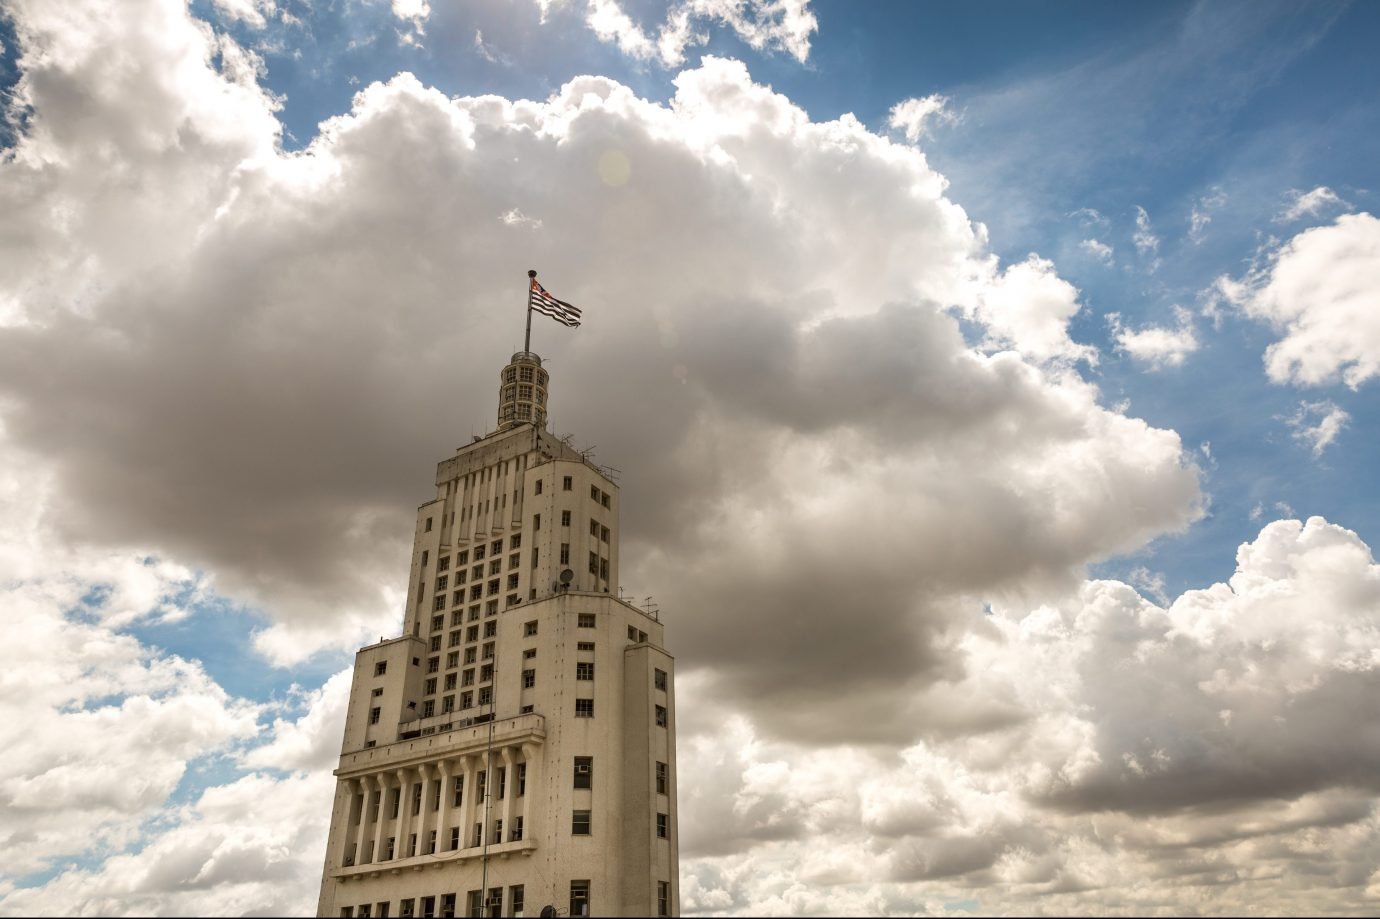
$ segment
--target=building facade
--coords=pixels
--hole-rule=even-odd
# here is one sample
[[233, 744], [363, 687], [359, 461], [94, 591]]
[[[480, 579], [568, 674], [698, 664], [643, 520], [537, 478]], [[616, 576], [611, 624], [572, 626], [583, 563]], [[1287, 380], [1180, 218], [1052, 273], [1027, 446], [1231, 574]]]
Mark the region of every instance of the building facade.
[[679, 914], [674, 675], [659, 616], [618, 598], [618, 487], [603, 470], [545, 429], [548, 376], [536, 354], [519, 351], [501, 373], [498, 428], [438, 464], [435, 497], [418, 509], [403, 635], [361, 649], [356, 657], [317, 915], [345, 917], [486, 916], [587, 915], [675, 916]]

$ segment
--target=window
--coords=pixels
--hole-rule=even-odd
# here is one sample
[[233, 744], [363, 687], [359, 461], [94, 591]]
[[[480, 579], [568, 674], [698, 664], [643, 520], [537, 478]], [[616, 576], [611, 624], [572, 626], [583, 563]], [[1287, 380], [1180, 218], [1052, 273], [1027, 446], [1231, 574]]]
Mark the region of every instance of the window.
[[444, 628], [444, 615], [437, 615], [432, 617], [431, 624], [431, 630], [435, 631]]
[[500, 580], [496, 578], [489, 581], [487, 593], [491, 596], [500, 592]]
[[536, 514], [533, 518], [533, 527], [534, 531], [539, 531], [541, 528], [541, 514]]
[[490, 562], [489, 570], [489, 574], [494, 575], [500, 574], [502, 570], [502, 559], [496, 558]]
[[[423, 786], [419, 783], [412, 783], [412, 815], [416, 816], [420, 813], [421, 809]], [[415, 836], [414, 838], [414, 850], [415, 848]]]
[[383, 689], [380, 687], [373, 689], [371, 693], [371, 697], [377, 697], [383, 695]]
[[497, 768], [498, 787], [496, 797], [501, 800], [505, 797], [506, 791], [507, 766], [501, 766]]
[[457, 629], [450, 633], [447, 646], [450, 647], [456, 647], [460, 645], [462, 634], [461, 630]]
[[610, 533], [609, 528], [605, 526], [600, 526], [600, 537], [601, 541], [607, 543], [609, 540]]
[[593, 652], [595, 649], [595, 643], [590, 641], [581, 641], [577, 643], [577, 651], [586, 652]]
[[570, 543], [562, 543], [560, 546], [560, 565], [568, 565], [570, 557]]
[[493, 541], [490, 547], [490, 555], [497, 555], [503, 551], [503, 540], [501, 539]]
[[395, 837], [390, 836], [386, 838], [384, 854], [382, 859], [383, 861], [392, 860], [395, 856]]
[[442, 895], [442, 909], [441, 916], [445, 919], [454, 919], [456, 911], [456, 894], [452, 893]]
[[539, 548], [535, 547], [532, 549], [531, 560], [531, 567], [534, 568], [538, 567], [540, 554]]
[[477, 641], [479, 637], [479, 625], [475, 625], [468, 627], [466, 634], [466, 642], [472, 642]]
[[474, 583], [470, 589], [470, 600], [478, 600], [482, 598], [483, 594], [483, 583]]
[[436, 678], [430, 678], [425, 681], [424, 686], [424, 694], [430, 695], [436, 693], [437, 682]]
[[481, 544], [474, 547], [474, 560], [477, 561], [484, 559], [486, 546]]
[[453, 668], [459, 665], [459, 652], [453, 651], [447, 655], [446, 664], [446, 668]]
[[666, 707], [659, 705], [655, 706], [655, 721], [657, 726], [666, 727], [668, 723], [668, 716]]
[[508, 566], [509, 570], [515, 569], [520, 566], [520, 557], [521, 553], [514, 553], [509, 556], [509, 562]]
[[463, 802], [464, 776], [455, 776], [452, 783], [453, 796], [452, 807], [460, 807]]
[[[517, 916], [522, 916], [525, 908], [524, 897], [524, 885], [514, 885], [509, 888], [509, 897], [510, 907], [508, 915]], [[514, 839], [521, 839], [521, 830], [518, 828], [514, 830]], [[520, 817], [516, 820], [521, 821]]]
[[380, 661], [375, 664], [375, 668], [374, 670], [375, 676], [385, 675], [387, 668], [387, 661]]
[[477, 580], [483, 577], [484, 571], [484, 564], [476, 564], [471, 570], [470, 575], [472, 578]]
[[429, 533], [432, 529], [433, 523], [433, 517], [429, 517], [425, 519], [424, 531]]
[[522, 670], [522, 688], [533, 688], [535, 685], [535, 670], [533, 669]]
[[591, 811], [587, 810], [574, 810], [572, 816], [572, 835], [591, 835]]
[[390, 904], [389, 901], [381, 901], [376, 904], [375, 915], [378, 919], [388, 919], [389, 915]]
[[433, 652], [439, 652], [441, 649], [442, 636], [436, 635], [431, 637], [429, 645], [429, 650]]
[[443, 689], [449, 691], [456, 688], [457, 677], [457, 673], [448, 673], [444, 679]]
[[659, 812], [656, 816], [656, 833], [658, 838], [668, 838], [668, 816]]
[[591, 499], [597, 502], [599, 501], [600, 491], [597, 486], [591, 485]]
[[570, 510], [563, 510], [561, 517], [561, 525], [567, 527], [571, 525], [571, 517], [572, 515]]
[[353, 913], [353, 907], [347, 906], [340, 908], [340, 915], [341, 919], [352, 919]]
[[486, 602], [485, 607], [485, 617], [497, 615], [498, 611], [498, 600], [491, 600]]
[[563, 476], [563, 491], [569, 491], [573, 490], [573, 476]]
[[599, 573], [602, 580], [609, 580], [609, 566], [608, 559], [602, 557], [600, 560], [600, 571]]
[[597, 520], [590, 518], [590, 533], [591, 537], [598, 538], [600, 526]]
[[507, 580], [507, 588], [509, 591], [518, 589], [519, 579], [519, 575], [515, 573], [514, 574], [510, 574]]
[[601, 504], [606, 508], [610, 508], [610, 498], [609, 494], [601, 492]]
[[442, 575], [437, 577], [435, 590], [438, 592], [443, 592], [449, 588], [449, 575]]
[[630, 625], [627, 630], [629, 640], [636, 642], [637, 638], [638, 631], [635, 627]]
[[537, 479], [534, 486], [534, 495], [541, 495], [543, 492], [543, 482], [541, 479]]
[[577, 699], [575, 703], [575, 717], [588, 717], [592, 718], [594, 715], [594, 699]]
[[370, 711], [369, 723], [372, 725], [379, 723], [381, 711], [381, 707], [373, 707]]
[[657, 917], [670, 917], [670, 887], [669, 882], [663, 881], [657, 881]]
[[428, 699], [423, 702], [422, 708], [421, 717], [426, 718], [434, 716], [434, 700]]
[[589, 573], [597, 575], [599, 571], [599, 555], [595, 552], [591, 551], [589, 554]]
[[475, 681], [475, 671], [472, 667], [462, 671], [462, 686], [472, 686]]
[[574, 758], [573, 788], [592, 788], [592, 778], [593, 758], [586, 756], [578, 756]]
[[470, 622], [477, 621], [480, 617], [481, 613], [481, 609], [479, 605], [474, 605], [469, 608], [468, 619]]
[[449, 850], [456, 850], [460, 848], [460, 827], [456, 826], [451, 828], [449, 846]]
[[538, 634], [538, 620], [533, 620], [524, 623], [524, 637], [534, 636]]
[[429, 550], [423, 550], [421, 558], [421, 566], [424, 567], [428, 564], [429, 554]]
[[437, 568], [438, 572], [443, 572], [448, 570], [450, 565], [450, 556], [443, 556], [438, 559], [438, 564]]
[[493, 844], [499, 844], [503, 842], [503, 823], [502, 819], [495, 819], [494, 822]]
[[581, 661], [576, 664], [576, 680], [592, 681], [594, 678], [594, 662]]
[[655, 781], [656, 793], [664, 795], [668, 793], [668, 779], [667, 764], [662, 762], [655, 762]]
[[655, 689], [663, 691], [667, 690], [667, 673], [659, 669], [654, 669], [654, 683]]
[[[451, 602], [453, 606], [459, 606], [464, 602], [465, 596], [465, 590], [462, 588], [454, 591], [452, 595]], [[461, 571], [457, 573], [457, 584], [464, 580], [465, 571]], [[455, 610], [455, 622], [452, 624], [458, 624], [461, 610]]]
[[[516, 796], [521, 797], [525, 795], [526, 783], [527, 764], [524, 762], [516, 765]], [[520, 831], [521, 825], [521, 817], [519, 817], [517, 827]]]
[[482, 648], [482, 658], [485, 660], [490, 660], [494, 658], [495, 654], [494, 647], [495, 649], [494, 643], [490, 642], [483, 645]]
[[579, 613], [577, 622], [578, 628], [596, 628], [596, 614], [592, 613]]
[[496, 636], [496, 632], [497, 620], [492, 620], [484, 623], [483, 632], [483, 638], [492, 638]]
[[569, 916], [581, 916], [588, 915], [590, 910], [590, 882], [586, 880], [571, 880], [570, 895]]
[[492, 687], [483, 687], [479, 688], [478, 703], [481, 706], [489, 705], [492, 701]]
[[466, 648], [464, 652], [464, 664], [472, 664], [476, 662], [476, 648], [472, 646], [473, 647]]
[[456, 566], [462, 566], [468, 564], [469, 558], [469, 553], [467, 549], [458, 553], [456, 557]]
[[440, 611], [444, 610], [446, 603], [446, 598], [443, 593], [434, 597], [433, 611]]
[[523, 660], [529, 659], [533, 659], [537, 656], [537, 652], [535, 648], [530, 648], [523, 651]]
[[461, 710], [466, 710], [473, 707], [473, 693], [468, 691], [461, 693]]
[[452, 695], [443, 696], [442, 703], [442, 713], [449, 713], [455, 710], [454, 709], [455, 697]]
[[473, 827], [472, 840], [473, 838], [472, 846], [477, 847], [481, 846], [483, 843], [483, 826], [482, 822], [476, 822]]
[[399, 916], [403, 919], [411, 919], [414, 914], [414, 898], [400, 899], [399, 906]]
[[534, 712], [534, 704], [529, 704], [521, 706], [520, 711], [521, 714], [531, 713]]

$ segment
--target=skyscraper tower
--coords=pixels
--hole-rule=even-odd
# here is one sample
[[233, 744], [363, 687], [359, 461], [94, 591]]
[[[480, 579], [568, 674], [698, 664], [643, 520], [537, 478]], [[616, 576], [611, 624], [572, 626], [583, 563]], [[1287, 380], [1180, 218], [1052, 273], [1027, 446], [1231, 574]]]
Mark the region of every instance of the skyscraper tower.
[[548, 375], [536, 353], [520, 351], [501, 372], [498, 429], [437, 464], [435, 498], [418, 508], [403, 635], [365, 647], [356, 656], [318, 909], [319, 916], [368, 917], [536, 916], [549, 905], [556, 914], [671, 916], [679, 915], [674, 682], [659, 616], [618, 598], [619, 488], [607, 472], [545, 429]]

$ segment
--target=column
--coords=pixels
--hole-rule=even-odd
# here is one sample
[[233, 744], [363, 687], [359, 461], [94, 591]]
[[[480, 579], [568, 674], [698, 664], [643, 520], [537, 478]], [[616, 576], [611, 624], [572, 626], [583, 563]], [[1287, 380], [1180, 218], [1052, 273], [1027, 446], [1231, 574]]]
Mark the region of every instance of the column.
[[511, 837], [512, 831], [513, 804], [517, 790], [517, 779], [514, 752], [514, 748], [510, 746], [505, 746], [500, 750], [502, 766], [505, 770], [506, 780], [505, 794], [502, 804], [501, 818], [503, 822], [504, 839], [498, 840], [502, 842]]
[[374, 863], [382, 862], [384, 853], [384, 829], [391, 822], [388, 813], [388, 787], [386, 773], [379, 773], [374, 777], [378, 787], [379, 799], [378, 818], [376, 822], [373, 858]]
[[527, 790], [524, 800], [524, 838], [538, 839], [537, 834], [545, 831], [540, 822], [543, 816], [541, 805], [544, 799], [545, 789], [543, 784], [542, 759], [542, 746], [530, 742], [521, 744], [521, 750], [527, 766]]
[[371, 790], [369, 782], [366, 777], [360, 777], [354, 780], [358, 784], [362, 797], [360, 816], [360, 821], [357, 831], [355, 859], [355, 864], [363, 864], [367, 840], [367, 828], [369, 823]]
[[476, 822], [477, 780], [477, 774], [479, 770], [478, 759], [473, 755], [468, 755], [463, 758], [464, 774], [464, 798], [460, 831], [460, 848], [468, 848], [472, 841], [472, 826]]
[[[355, 778], [340, 782], [340, 786], [345, 792], [347, 796], [347, 803], [344, 811], [339, 854], [339, 864], [344, 865], [345, 859], [350, 853], [351, 842], [355, 841], [356, 851], [354, 862], [358, 860], [359, 854], [359, 833], [357, 829], [352, 832], [350, 818], [353, 812], [355, 793], [362, 783], [360, 779]], [[359, 819], [363, 821], [365, 814], [364, 807], [367, 803], [367, 793], [364, 802], [359, 811]]]
[[440, 799], [440, 809], [436, 812], [435, 825], [437, 836], [436, 849], [438, 853], [446, 850], [449, 839], [449, 834], [447, 826], [447, 818], [453, 794], [449, 760], [442, 760], [436, 765], [441, 792]]
[[394, 858], [406, 858], [408, 854], [407, 844], [412, 820], [412, 807], [410, 769], [400, 768], [395, 772], [399, 786], [399, 810], [394, 829], [395, 837]]

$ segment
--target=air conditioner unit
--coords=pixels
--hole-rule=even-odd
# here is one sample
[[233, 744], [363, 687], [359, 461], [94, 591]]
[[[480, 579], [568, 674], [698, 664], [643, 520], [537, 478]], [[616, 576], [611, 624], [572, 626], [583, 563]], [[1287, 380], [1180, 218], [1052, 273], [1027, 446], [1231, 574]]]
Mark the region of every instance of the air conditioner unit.
[[575, 765], [575, 774], [588, 774], [591, 772], [591, 768], [590, 764], [584, 763], [580, 763]]
[[491, 897], [485, 899], [485, 906], [491, 908], [496, 907], [501, 909], [503, 904], [502, 897]]

